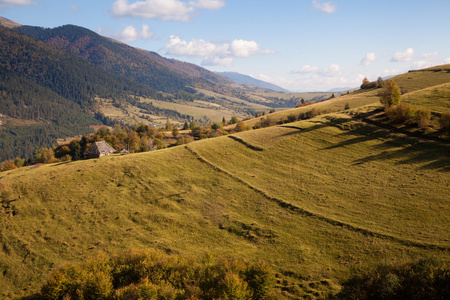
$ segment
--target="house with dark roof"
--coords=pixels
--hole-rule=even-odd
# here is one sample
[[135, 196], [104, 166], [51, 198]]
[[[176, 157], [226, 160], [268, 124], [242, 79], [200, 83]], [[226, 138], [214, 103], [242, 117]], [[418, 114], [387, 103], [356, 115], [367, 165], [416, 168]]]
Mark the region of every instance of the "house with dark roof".
[[92, 144], [89, 148], [84, 154], [86, 158], [97, 158], [115, 153], [117, 151], [105, 141], [100, 141]]

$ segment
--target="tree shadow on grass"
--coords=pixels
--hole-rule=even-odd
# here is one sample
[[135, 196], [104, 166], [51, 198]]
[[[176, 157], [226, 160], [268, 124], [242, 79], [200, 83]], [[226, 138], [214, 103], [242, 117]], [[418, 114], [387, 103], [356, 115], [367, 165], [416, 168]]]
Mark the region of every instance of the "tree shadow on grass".
[[450, 172], [450, 145], [446, 144], [441, 144], [437, 142], [417, 142], [404, 147], [403, 148], [393, 147], [391, 142], [389, 141], [374, 148], [384, 148], [384, 151], [378, 154], [365, 157], [356, 161], [355, 164], [362, 164], [373, 161], [382, 160], [390, 160], [394, 159], [398, 160], [397, 164], [424, 164], [418, 169], [433, 169], [442, 172]]
[[[341, 136], [349, 136], [353, 137], [337, 144], [324, 149], [332, 149], [354, 145], [360, 143], [364, 143], [373, 140], [379, 140], [378, 145], [370, 146], [369, 150], [376, 150], [380, 153], [374, 155], [370, 155], [364, 158], [356, 160], [354, 164], [362, 164], [379, 160], [396, 160], [398, 164], [425, 164], [419, 169], [434, 169], [443, 172], [450, 172], [450, 144], [437, 141], [431, 141], [393, 132], [386, 129], [367, 125], [341, 134]], [[345, 122], [341, 122], [338, 126], [342, 126]]]
[[304, 128], [295, 126], [288, 125], [284, 125], [280, 126], [281, 128], [296, 129], [296, 131], [289, 132], [281, 135], [282, 136], [288, 136], [295, 135], [312, 131], [324, 128], [330, 126], [330, 124], [322, 122], [318, 122], [317, 124], [309, 127]]

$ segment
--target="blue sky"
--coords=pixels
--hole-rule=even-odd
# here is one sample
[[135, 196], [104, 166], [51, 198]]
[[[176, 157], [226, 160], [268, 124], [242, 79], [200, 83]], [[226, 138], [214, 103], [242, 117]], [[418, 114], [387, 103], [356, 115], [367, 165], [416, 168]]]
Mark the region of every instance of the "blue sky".
[[360, 85], [365, 76], [374, 81], [379, 76], [388, 76], [440, 64], [450, 63], [450, 0], [379, 0], [375, 1], [355, 0], [146, 0], [0, 0], [0, 15], [24, 25], [42, 26], [51, 28], [67, 24], [82, 26], [101, 34], [120, 40], [132, 46], [156, 52], [164, 56], [198, 64], [212, 71], [231, 71], [245, 74], [274, 83], [293, 91], [320, 91], [340, 87], [355, 87]]

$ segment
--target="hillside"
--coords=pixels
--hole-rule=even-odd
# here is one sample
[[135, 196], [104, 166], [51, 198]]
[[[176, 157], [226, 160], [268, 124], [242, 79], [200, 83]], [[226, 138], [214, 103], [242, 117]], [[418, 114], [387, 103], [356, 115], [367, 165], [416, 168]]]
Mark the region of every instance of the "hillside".
[[81, 57], [93, 64], [101, 67], [115, 74], [124, 76], [130, 79], [147, 85], [155, 90], [171, 93], [175, 93], [187, 86], [195, 86], [202, 87], [207, 86], [211, 88], [217, 85], [223, 85], [231, 83], [224, 78], [196, 65], [162, 57], [156, 53], [135, 48], [103, 36], [101, 36], [92, 31], [82, 27], [71, 25], [65, 25], [54, 29], [30, 26], [21, 26], [14, 29], [18, 31], [55, 47], [64, 49]]
[[[0, 54], [0, 75], [3, 79], [1, 84], [0, 113], [12, 119], [9, 125], [6, 118], [1, 126], [2, 144], [5, 150], [0, 153], [0, 160], [10, 159], [18, 156], [29, 158], [37, 147], [51, 147], [55, 142], [56, 138], [70, 136], [76, 134], [89, 133], [88, 126], [101, 123], [94, 119], [96, 97], [112, 98], [118, 101], [126, 101], [131, 94], [149, 97], [155, 95], [155, 91], [144, 85], [113, 74], [91, 64], [83, 59], [64, 51], [53, 47], [12, 30], [0, 26], [0, 46], [2, 50]], [[31, 120], [34, 125], [28, 126]]]
[[385, 261], [435, 256], [449, 258], [450, 243], [449, 192], [450, 149], [448, 144], [408, 137], [353, 119], [350, 114], [338, 113], [289, 124], [196, 142], [183, 146], [146, 153], [24, 168], [1, 173], [2, 203], [0, 218], [1, 251], [0, 266], [1, 298], [32, 294], [38, 290], [52, 270], [68, 261], [84, 261], [102, 252], [117, 253], [132, 248], [144, 249], [153, 248], [176, 254], [201, 255], [205, 253], [248, 260], [266, 260], [278, 273], [278, 287], [288, 297], [324, 298], [329, 292], [337, 292], [341, 281], [348, 276], [351, 268]]
[[217, 74], [221, 75], [228, 78], [232, 80], [236, 83], [244, 85], [249, 85], [258, 87], [278, 92], [289, 92], [289, 91], [274, 84], [265, 81], [259, 80], [247, 75], [242, 74], [235, 72], [217, 72]]
[[[441, 114], [449, 111], [448, 92], [450, 80], [450, 65], [442, 65], [426, 69], [413, 71], [389, 78], [397, 82], [403, 93], [402, 98], [404, 102], [410, 103], [420, 108], [425, 108], [435, 113]], [[246, 121], [247, 126], [252, 127], [263, 119], [268, 118], [274, 123], [285, 120], [291, 115], [297, 116], [302, 113], [305, 113], [314, 109], [324, 112], [339, 111], [344, 110], [347, 103], [352, 109], [368, 105], [375, 107], [382, 107], [378, 97], [379, 89], [372, 89], [370, 90], [357, 90], [351, 93], [341, 95], [337, 93], [335, 98], [320, 102], [314, 105], [304, 106], [288, 109], [270, 114], [269, 116], [261, 117]], [[309, 93], [313, 95], [316, 94], [323, 97], [322, 93]], [[267, 94], [266, 97], [270, 96], [275, 97], [277, 94]]]

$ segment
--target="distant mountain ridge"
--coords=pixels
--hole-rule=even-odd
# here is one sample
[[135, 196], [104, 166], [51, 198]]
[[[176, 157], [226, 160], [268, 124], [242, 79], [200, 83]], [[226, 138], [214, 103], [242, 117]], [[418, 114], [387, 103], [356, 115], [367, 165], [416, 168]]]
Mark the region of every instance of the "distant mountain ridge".
[[13, 28], [17, 31], [44, 42], [55, 47], [64, 49], [81, 57], [93, 64], [101, 67], [115, 74], [120, 75], [135, 81], [145, 84], [155, 90], [170, 93], [174, 93], [188, 86], [194, 86], [203, 88], [229, 84], [229, 80], [196, 65], [162, 57], [157, 53], [135, 48], [109, 38], [100, 35], [88, 29], [73, 25], [64, 25], [53, 29], [31, 26], [22, 26]]
[[283, 88], [271, 83], [264, 81], [256, 79], [253, 77], [235, 72], [215, 72], [218, 74], [230, 79], [236, 83], [239, 84], [246, 85], [250, 85], [278, 92], [289, 92], [289, 91]]

